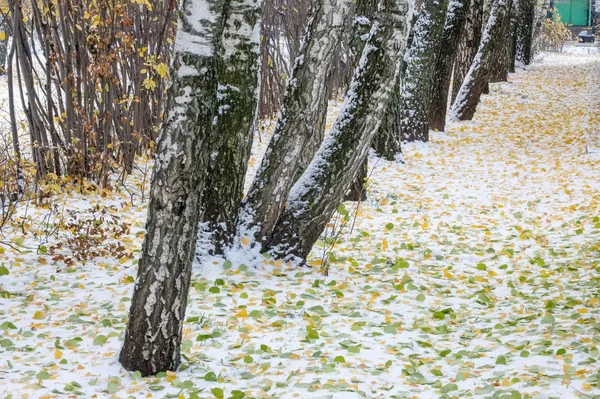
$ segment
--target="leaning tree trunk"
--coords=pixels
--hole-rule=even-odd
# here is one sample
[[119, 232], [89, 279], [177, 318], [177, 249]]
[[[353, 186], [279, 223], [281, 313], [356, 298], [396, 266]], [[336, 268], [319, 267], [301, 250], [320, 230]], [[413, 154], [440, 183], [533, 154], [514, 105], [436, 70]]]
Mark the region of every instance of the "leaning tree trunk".
[[243, 197], [244, 180], [250, 155], [257, 108], [258, 96], [260, 17], [260, 0], [231, 0], [223, 12], [223, 31], [216, 61], [217, 75], [219, 83], [218, 104], [218, 112], [210, 143], [210, 151], [214, 154], [209, 165], [202, 201], [203, 209], [203, 216], [200, 228], [200, 242], [205, 243], [208, 239], [213, 243], [208, 247], [219, 254], [230, 244], [236, 228], [240, 205]]
[[[377, 11], [378, 0], [357, 0], [355, 8], [355, 17], [350, 38], [351, 60], [351, 70], [355, 71], [358, 66], [363, 51]], [[349, 201], [364, 201], [367, 199], [365, 183], [368, 176], [368, 155], [364, 160], [349, 188], [344, 200]], [[351, 83], [352, 75], [348, 75], [348, 87]]]
[[495, 60], [495, 55], [502, 51], [503, 46], [507, 45], [503, 34], [503, 28], [507, 19], [512, 0], [494, 0], [491, 11], [478, 52], [462, 85], [450, 112], [450, 118], [454, 120], [471, 120], [474, 114], [481, 95], [484, 91], [489, 79], [491, 64]]
[[311, 249], [339, 204], [368, 151], [373, 137], [378, 128], [389, 98], [395, 77], [399, 73], [403, 51], [405, 47], [409, 26], [408, 16], [412, 13], [412, 3], [406, 0], [382, 0], [358, 68], [346, 96], [340, 113], [330, 132], [308, 168], [293, 188], [288, 199], [288, 206], [282, 214], [271, 236], [267, 248], [276, 256], [287, 258], [296, 257], [305, 260]]
[[159, 141], [152, 179], [146, 229], [124, 342], [119, 359], [122, 365], [129, 371], [138, 370], [144, 377], [161, 371], [176, 370], [180, 363], [180, 347], [197, 232], [202, 188], [204, 183], [203, 171], [208, 162], [208, 151], [205, 142], [210, 136], [217, 100], [217, 81], [214, 62], [214, 36], [219, 37], [214, 30], [218, 13], [214, 0], [183, 0], [179, 16], [178, 32], [176, 36], [168, 101], [166, 110], [167, 115]]
[[352, 0], [318, 0], [313, 3], [309, 24], [295, 64], [290, 82], [287, 87], [282, 109], [264, 158], [242, 207], [240, 218], [240, 234], [253, 234], [256, 239], [262, 242], [264, 238], [269, 236], [284, 206], [291, 188], [314, 154], [322, 141], [325, 127], [328, 96], [328, 84], [332, 70], [332, 62], [346, 23], [346, 18]]
[[403, 141], [429, 141], [429, 111], [431, 104], [431, 96], [432, 80], [434, 75], [437, 58], [441, 43], [441, 38], [447, 11], [448, 0], [424, 0], [418, 19], [414, 28], [413, 44], [409, 50], [406, 58], [407, 60], [406, 74], [401, 88], [400, 133]]
[[516, 35], [516, 63], [523, 65], [530, 65], [532, 58], [532, 43], [534, 23], [535, 16], [536, 0], [519, 0], [518, 5], [518, 19]]
[[451, 103], [453, 103], [474, 59], [480, 44], [483, 21], [483, 0], [471, 0], [470, 6], [462, 35], [459, 42], [455, 61], [454, 61]]
[[444, 28], [442, 35], [441, 43], [433, 77], [431, 93], [431, 97], [432, 101], [429, 116], [429, 127], [434, 130], [441, 131], [445, 131], [445, 122], [448, 105], [448, 96], [450, 87], [453, 63], [458, 49], [458, 44], [461, 37], [469, 9], [470, 0], [452, 0], [449, 5]]

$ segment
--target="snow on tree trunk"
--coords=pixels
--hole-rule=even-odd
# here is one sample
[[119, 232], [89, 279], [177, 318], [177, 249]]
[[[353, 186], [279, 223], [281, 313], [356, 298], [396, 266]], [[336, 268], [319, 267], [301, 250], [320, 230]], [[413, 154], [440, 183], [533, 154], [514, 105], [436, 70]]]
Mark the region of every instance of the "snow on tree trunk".
[[537, 2], [536, 0], [519, 0], [518, 5], [518, 21], [516, 29], [516, 52], [515, 56], [517, 64], [526, 65], [530, 65], [532, 58], [532, 44], [534, 24], [535, 14], [535, 10]]
[[432, 101], [430, 109], [429, 120], [429, 127], [434, 130], [445, 131], [445, 122], [448, 105], [448, 98], [451, 80], [453, 62], [456, 57], [456, 53], [458, 49], [458, 44], [461, 37], [469, 9], [470, 0], [451, 0], [448, 9], [439, 52], [434, 72], [432, 84], [431, 97]]
[[231, 0], [223, 12], [223, 30], [217, 52], [216, 68], [219, 84], [217, 117], [209, 145], [212, 154], [208, 168], [207, 179], [202, 199], [203, 213], [200, 235], [202, 244], [210, 237], [214, 251], [219, 254], [230, 244], [236, 228], [240, 205], [243, 197], [244, 180], [250, 155], [258, 100], [260, 21], [260, 0]]
[[285, 95], [281, 112], [265, 155], [242, 207], [240, 219], [240, 234], [254, 234], [255, 238], [260, 241], [269, 236], [284, 206], [291, 188], [317, 150], [323, 138], [325, 126], [328, 97], [328, 85], [332, 70], [332, 62], [346, 23], [346, 18], [351, 6], [351, 0], [319, 0], [312, 3], [311, 17]]
[[[391, 94], [379, 128], [372, 141], [371, 146], [379, 156], [389, 161], [402, 160], [402, 150], [401, 145], [402, 139], [400, 135], [401, 83], [405, 70], [405, 65], [404, 60], [401, 60], [402, 65], [400, 73], [397, 74], [393, 85], [393, 90]], [[405, 53], [409, 49], [413, 36], [414, 29], [410, 30]], [[411, 27], [417, 18], [416, 13], [411, 17]], [[364, 173], [366, 178], [367, 171], [365, 169]], [[374, 8], [377, 8], [375, 3]]]
[[180, 347], [182, 336], [182, 324], [185, 313], [198, 225], [201, 190], [204, 183], [204, 169], [209, 161], [205, 141], [209, 138], [216, 107], [217, 82], [214, 63], [213, 29], [217, 15], [215, 3], [211, 0], [184, 0], [180, 11], [171, 72], [171, 82], [166, 110], [166, 116], [159, 139], [151, 186], [146, 229], [124, 342], [119, 359], [124, 368], [131, 371], [138, 370], [144, 376], [153, 375], [161, 371], [176, 370], [180, 363]]
[[[351, 68], [353, 72], [358, 67], [362, 53], [377, 11], [378, 0], [357, 0], [355, 8], [355, 17], [350, 38], [351, 60]], [[365, 184], [368, 173], [368, 155], [362, 162], [361, 166], [358, 170], [357, 174], [352, 182], [344, 199], [346, 201], [365, 201], [367, 198]], [[352, 74], [349, 77], [348, 87], [351, 83]]]
[[481, 95], [488, 83], [490, 74], [491, 64], [495, 59], [495, 55], [502, 51], [502, 47], [507, 45], [503, 34], [512, 0], [494, 0], [488, 21], [477, 54], [461, 87], [450, 112], [450, 118], [454, 120], [471, 120], [474, 114]]
[[403, 141], [429, 141], [429, 112], [431, 104], [431, 91], [437, 56], [439, 52], [446, 15], [448, 0], [424, 0], [414, 30], [413, 44], [410, 48], [405, 58], [407, 63], [405, 75], [401, 91], [401, 102], [400, 119], [401, 137]]
[[459, 43], [453, 70], [452, 94], [451, 103], [453, 103], [475, 57], [480, 43], [483, 23], [483, 0], [471, 0], [467, 17], [461, 38]]
[[282, 214], [271, 236], [267, 248], [276, 256], [284, 258], [299, 258], [305, 260], [308, 254], [342, 199], [368, 151], [373, 137], [377, 131], [389, 98], [395, 77], [399, 70], [409, 28], [408, 16], [412, 14], [412, 3], [405, 0], [382, 0], [358, 68], [346, 96], [339, 115], [315, 157], [305, 172], [292, 189], [288, 201], [288, 206]]

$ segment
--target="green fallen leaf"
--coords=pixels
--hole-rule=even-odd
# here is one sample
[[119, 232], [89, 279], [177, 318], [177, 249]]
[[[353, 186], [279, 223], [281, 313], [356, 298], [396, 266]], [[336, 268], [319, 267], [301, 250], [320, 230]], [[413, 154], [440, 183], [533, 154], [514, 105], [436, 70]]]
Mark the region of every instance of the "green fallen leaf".
[[224, 398], [224, 394], [222, 389], [217, 387], [213, 388], [211, 388], [211, 393], [218, 399], [222, 399]]
[[449, 384], [444, 385], [441, 390], [442, 393], [447, 393], [458, 389], [458, 388], [457, 384], [451, 383], [447, 383]]
[[544, 317], [543, 317], [541, 321], [541, 324], [549, 324], [551, 325], [555, 323], [555, 317], [552, 315], [548, 315]]
[[45, 370], [42, 370], [36, 374], [36, 379], [39, 380], [47, 380], [50, 378], [50, 374]]
[[107, 342], [107, 337], [103, 335], [99, 335], [94, 338], [93, 343], [95, 345], [102, 345]]

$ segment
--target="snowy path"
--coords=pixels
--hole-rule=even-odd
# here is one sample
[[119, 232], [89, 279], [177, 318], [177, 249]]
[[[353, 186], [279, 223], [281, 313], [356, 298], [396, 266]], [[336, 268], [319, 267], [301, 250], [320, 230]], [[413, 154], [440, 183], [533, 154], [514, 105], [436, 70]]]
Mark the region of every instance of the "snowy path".
[[[407, 146], [404, 166], [373, 159], [368, 201], [362, 204], [353, 231], [341, 234], [342, 242], [334, 248], [329, 277], [320, 276], [317, 269], [294, 269], [265, 259], [259, 271], [242, 250], [229, 262], [205, 265], [193, 279], [183, 346], [185, 357], [183, 370], [144, 380], [123, 370], [117, 362], [135, 271], [135, 260], [119, 262], [107, 258], [68, 268], [34, 253], [17, 254], [6, 248], [0, 256], [10, 275], [0, 275], [1, 288], [12, 295], [0, 295], [0, 397], [21, 398], [87, 397], [106, 398], [242, 398], [242, 391], [249, 398], [442, 398], [446, 397], [543, 398], [600, 397], [600, 190], [600, 95], [600, 65], [599, 56], [548, 55], [544, 62], [510, 77], [511, 82], [493, 86], [492, 94], [484, 97], [473, 122], [452, 124], [447, 134], [433, 132], [430, 144]], [[88, 208], [91, 203], [117, 206], [110, 213], [125, 215], [133, 230], [122, 242], [139, 250], [145, 214], [143, 203], [128, 206], [129, 194], [92, 198], [73, 193], [63, 201], [67, 208]], [[316, 247], [311, 262], [320, 265], [322, 248]], [[29, 211], [38, 216], [48, 212], [42, 208]]]

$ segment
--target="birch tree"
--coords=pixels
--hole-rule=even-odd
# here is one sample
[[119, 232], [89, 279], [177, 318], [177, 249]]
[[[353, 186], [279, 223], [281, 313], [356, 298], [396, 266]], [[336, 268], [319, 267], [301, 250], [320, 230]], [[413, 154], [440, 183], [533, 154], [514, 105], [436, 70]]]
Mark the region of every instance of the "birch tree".
[[259, 56], [260, 2], [256, 0], [231, 0], [225, 4], [222, 19], [222, 32], [217, 54], [216, 67], [219, 84], [217, 117], [209, 145], [211, 149], [211, 157], [202, 199], [203, 213], [201, 232], [203, 236], [210, 235], [211, 247], [217, 253], [222, 253], [225, 246], [229, 245], [235, 232], [239, 208], [243, 197], [244, 180], [250, 155], [258, 101]]
[[506, 25], [506, 21], [509, 17], [508, 12], [510, 8], [512, 0], [494, 0], [488, 21], [477, 54], [461, 87], [450, 112], [451, 119], [460, 120], [471, 120], [474, 114], [481, 95], [489, 81], [489, 76], [492, 62], [494, 61], [494, 56], [499, 53], [506, 44], [503, 35], [503, 29]]
[[534, 25], [536, 4], [537, 0], [519, 0], [518, 3], [517, 14], [516, 37], [516, 41], [515, 58], [517, 63], [523, 65], [529, 65], [532, 59], [532, 46]]
[[513, 0], [512, 8], [513, 12], [511, 12], [508, 35], [508, 72], [513, 73], [515, 72], [516, 52], [517, 32], [518, 18], [518, 14], [519, 0]]
[[438, 53], [440, 48], [441, 38], [447, 11], [448, 0], [424, 0], [414, 30], [413, 44], [405, 58], [407, 63], [406, 72], [402, 86], [400, 118], [401, 136], [403, 141], [429, 141], [429, 111], [431, 104], [431, 93], [432, 81]]
[[429, 127], [434, 130], [445, 131], [445, 126], [446, 114], [448, 106], [448, 98], [453, 66], [460, 39], [462, 35], [471, 0], [451, 0], [449, 5], [441, 40], [439, 51], [434, 70], [431, 93], [431, 97], [432, 101], [429, 116]]
[[456, 56], [454, 63], [453, 74], [452, 92], [451, 103], [453, 103], [475, 57], [477, 53], [481, 39], [483, 23], [483, 0], [471, 0], [469, 9], [463, 32], [460, 39]]
[[[377, 11], [378, 0], [356, 0], [354, 20], [350, 37], [351, 60], [350, 62], [352, 72], [358, 67], [361, 57], [363, 51]], [[362, 163], [344, 198], [345, 201], [365, 201], [367, 198], [365, 185], [368, 174], [368, 155], [362, 162]], [[349, 75], [349, 85], [351, 84], [352, 75]], [[380, 135], [376, 134], [372, 142]], [[384, 127], [382, 123], [380, 130]]]
[[499, 39], [500, 45], [497, 52], [493, 53], [493, 59], [491, 63], [489, 81], [490, 83], [499, 82], [506, 82], [508, 79], [508, 74], [510, 66], [510, 61], [509, 59], [510, 55], [511, 31], [510, 27], [513, 13], [517, 13], [514, 6], [514, 2], [513, 0], [507, 10], [507, 15], [502, 19], [500, 28], [498, 33], [500, 37]]
[[215, 67], [215, 39], [219, 37], [215, 29], [219, 14], [214, 0], [183, 0], [180, 9], [171, 73], [171, 84], [168, 95], [167, 115], [158, 144], [158, 150], [153, 171], [146, 229], [124, 342], [119, 359], [124, 368], [131, 371], [138, 370], [144, 377], [161, 371], [176, 370], [180, 363], [180, 348], [182, 336], [182, 324], [185, 313], [198, 225], [201, 192], [204, 184], [203, 170], [208, 162], [208, 148], [205, 144], [210, 135], [217, 101], [217, 83]]
[[393, 86], [394, 79], [399, 72], [409, 27], [407, 16], [412, 15], [412, 3], [405, 0], [382, 0], [359, 65], [345, 98], [340, 113], [328, 135], [306, 171], [293, 187], [288, 199], [288, 206], [281, 215], [267, 245], [268, 249], [275, 255], [284, 258], [296, 257], [305, 260], [311, 249], [339, 204], [368, 151], [373, 137], [378, 128]]
[[254, 235], [257, 240], [261, 242], [270, 235], [285, 204], [291, 187], [304, 170], [321, 144], [324, 134], [328, 97], [328, 82], [331, 75], [331, 67], [336, 48], [339, 44], [351, 4], [351, 0], [319, 0], [312, 4], [311, 17], [285, 95], [282, 108], [273, 134], [264, 157], [241, 210], [241, 229]]

